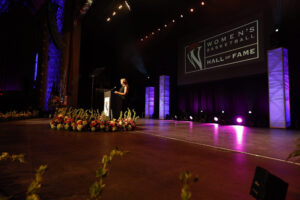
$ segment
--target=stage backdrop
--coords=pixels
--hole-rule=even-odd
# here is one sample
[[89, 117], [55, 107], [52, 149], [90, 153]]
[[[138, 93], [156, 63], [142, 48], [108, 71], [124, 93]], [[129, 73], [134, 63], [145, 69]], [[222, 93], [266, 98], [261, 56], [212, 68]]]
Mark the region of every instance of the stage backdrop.
[[195, 34], [183, 39], [179, 44], [178, 81], [178, 85], [183, 85], [229, 78], [256, 74], [265, 73], [267, 69], [264, 62], [265, 53], [263, 45], [262, 17], [254, 17], [233, 24], [229, 21], [227, 27], [215, 28], [219, 30], [205, 30], [200, 33]]

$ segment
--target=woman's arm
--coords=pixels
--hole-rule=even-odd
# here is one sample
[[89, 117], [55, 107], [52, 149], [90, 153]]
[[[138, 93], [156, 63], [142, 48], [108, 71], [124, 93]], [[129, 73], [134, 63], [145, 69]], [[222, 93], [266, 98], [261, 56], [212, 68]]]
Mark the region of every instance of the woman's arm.
[[114, 93], [119, 95], [124, 96], [128, 93], [128, 88], [126, 85], [124, 88], [124, 92], [123, 93], [116, 91]]

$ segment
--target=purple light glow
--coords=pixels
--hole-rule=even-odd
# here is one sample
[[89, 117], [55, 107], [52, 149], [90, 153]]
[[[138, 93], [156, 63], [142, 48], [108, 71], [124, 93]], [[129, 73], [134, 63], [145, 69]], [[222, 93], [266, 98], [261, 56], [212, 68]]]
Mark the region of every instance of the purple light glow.
[[288, 62], [288, 53], [287, 49], [281, 48], [268, 51], [268, 70], [269, 92], [269, 105], [270, 127], [273, 128], [286, 128], [290, 126], [290, 109], [289, 86]]
[[37, 77], [38, 63], [38, 53], [36, 53], [35, 65], [34, 74], [34, 80], [35, 82]]
[[242, 150], [243, 144], [244, 128], [244, 126], [236, 125], [231, 127], [235, 128], [234, 129], [236, 134], [236, 149], [238, 150]]
[[161, 119], [165, 119], [167, 114], [168, 116], [169, 114], [169, 110], [170, 92], [170, 76], [166, 76], [162, 75], [164, 76], [160, 76], [160, 80], [159, 95], [159, 118]]
[[243, 122], [243, 118], [241, 117], [237, 117], [236, 120], [237, 123], [242, 123]]
[[[47, 78], [46, 89], [45, 104], [44, 106], [45, 110], [49, 110], [48, 106], [48, 102], [49, 102], [52, 89], [53, 86], [59, 86], [60, 70], [61, 54], [61, 50], [56, 47], [51, 39], [49, 44], [48, 51], [48, 55], [49, 59], [48, 61]], [[52, 2], [57, 4], [60, 6], [59, 7], [56, 14], [56, 18], [58, 29], [61, 34], [63, 25], [63, 20], [64, 6], [65, 0], [52, 0]]]
[[146, 87], [145, 100], [145, 117], [149, 118], [149, 117], [151, 118], [153, 116], [154, 112], [154, 106], [155, 88], [153, 87]]
[[214, 124], [214, 138], [213, 142], [214, 140], [214, 145], [218, 145], [218, 141], [219, 135], [218, 137], [219, 129], [219, 124]]
[[0, 14], [4, 12], [7, 12], [8, 11], [9, 1], [7, 0], [0, 0]]

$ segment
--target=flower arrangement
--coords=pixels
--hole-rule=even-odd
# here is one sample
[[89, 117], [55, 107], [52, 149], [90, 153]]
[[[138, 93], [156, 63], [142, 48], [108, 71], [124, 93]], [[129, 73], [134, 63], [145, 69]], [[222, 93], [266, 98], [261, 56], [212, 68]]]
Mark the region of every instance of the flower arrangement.
[[39, 112], [38, 110], [35, 110], [31, 111], [22, 112], [12, 111], [4, 113], [1, 113], [0, 111], [0, 121], [6, 121], [17, 120], [28, 119], [32, 118], [37, 117], [39, 116]]
[[51, 129], [59, 130], [76, 131], [80, 132], [85, 131], [89, 131], [93, 132], [100, 131], [112, 132], [119, 131], [133, 131], [136, 127], [136, 121], [139, 117], [136, 114], [135, 110], [128, 109], [125, 113], [121, 112], [118, 120], [112, 117], [110, 118], [104, 115], [104, 112], [100, 113], [99, 110], [90, 110], [67, 108], [59, 108], [54, 118], [50, 121], [50, 125]]

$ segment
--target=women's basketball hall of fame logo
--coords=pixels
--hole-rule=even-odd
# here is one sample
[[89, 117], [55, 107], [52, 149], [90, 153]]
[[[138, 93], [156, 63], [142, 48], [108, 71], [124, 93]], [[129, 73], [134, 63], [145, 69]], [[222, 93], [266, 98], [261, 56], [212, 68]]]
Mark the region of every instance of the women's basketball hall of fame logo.
[[201, 41], [194, 42], [189, 44], [184, 47], [185, 59], [185, 74], [209, 69], [213, 68], [245, 62], [247, 61], [259, 59], [259, 41], [258, 20], [255, 20], [248, 23], [226, 31], [205, 39]]

